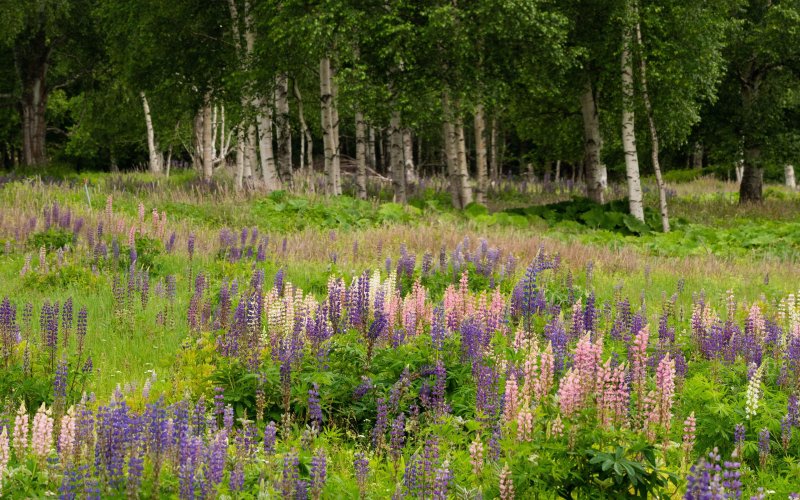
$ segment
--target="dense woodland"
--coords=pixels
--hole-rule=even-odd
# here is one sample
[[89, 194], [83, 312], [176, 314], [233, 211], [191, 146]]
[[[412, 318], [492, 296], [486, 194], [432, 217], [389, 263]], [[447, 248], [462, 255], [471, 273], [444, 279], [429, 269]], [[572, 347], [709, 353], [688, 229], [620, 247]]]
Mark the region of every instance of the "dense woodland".
[[456, 208], [481, 200], [502, 175], [519, 174], [541, 179], [584, 181], [587, 197], [602, 203], [609, 178], [627, 179], [630, 214], [642, 219], [641, 175], [654, 174], [660, 187], [664, 228], [669, 229], [661, 171], [690, 167], [715, 169], [719, 176], [740, 181], [740, 202], [760, 202], [764, 176], [794, 185], [793, 163], [800, 153], [800, 2], [755, 0], [694, 1], [580, 0], [395, 1], [197, 0], [94, 0], [0, 1], [0, 57], [6, 69], [0, 76], [0, 152], [5, 168], [55, 163], [100, 170], [143, 168], [168, 175], [172, 167], [191, 165], [207, 181], [224, 169], [238, 189], [274, 190], [294, 186], [296, 174], [313, 168], [327, 173], [326, 193], [337, 195], [346, 187], [365, 198], [367, 176], [390, 178], [395, 200], [402, 203], [421, 175], [446, 174]]

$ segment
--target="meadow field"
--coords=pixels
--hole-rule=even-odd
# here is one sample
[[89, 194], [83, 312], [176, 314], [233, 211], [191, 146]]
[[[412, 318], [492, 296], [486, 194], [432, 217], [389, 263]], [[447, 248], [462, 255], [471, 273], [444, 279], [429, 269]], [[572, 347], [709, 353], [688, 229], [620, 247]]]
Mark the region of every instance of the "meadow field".
[[670, 185], [673, 232], [659, 232], [654, 185], [645, 181], [646, 221], [635, 220], [614, 200], [603, 207], [581, 199], [576, 186], [502, 181], [491, 190], [486, 204], [453, 210], [444, 183], [429, 179], [403, 207], [371, 185], [371, 201], [314, 195], [310, 181], [303, 192], [237, 193], [223, 183], [199, 184], [191, 173], [176, 172], [169, 178], [138, 174], [90, 174], [86, 177], [3, 178], [0, 190], [0, 326], [3, 369], [0, 373], [0, 481], [4, 498], [482, 498], [797, 498], [800, 493], [800, 299], [798, 289], [800, 246], [800, 195], [778, 186], [767, 186], [763, 205], [739, 206], [735, 185], [706, 178]]

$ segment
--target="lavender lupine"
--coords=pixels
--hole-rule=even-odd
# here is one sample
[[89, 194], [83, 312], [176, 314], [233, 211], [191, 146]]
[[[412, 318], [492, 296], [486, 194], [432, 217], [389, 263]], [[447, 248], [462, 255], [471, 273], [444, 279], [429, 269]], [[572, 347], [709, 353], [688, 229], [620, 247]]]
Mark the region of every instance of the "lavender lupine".
[[770, 454], [770, 432], [768, 428], [764, 428], [760, 431], [758, 445], [759, 449], [759, 461], [761, 468], [764, 468]]
[[318, 429], [322, 429], [323, 415], [320, 400], [319, 388], [317, 384], [313, 383], [311, 388], [308, 392], [308, 417], [312, 427]]
[[735, 447], [734, 456], [737, 457], [741, 457], [743, 449], [745, 438], [745, 426], [740, 423], [734, 426], [734, 443]]
[[282, 476], [279, 486], [283, 498], [293, 498], [297, 491], [299, 459], [296, 453], [293, 451], [284, 455]]
[[361, 499], [366, 497], [368, 479], [369, 477], [369, 461], [365, 453], [361, 452], [356, 452], [354, 459], [354, 469], [355, 475], [359, 489]]
[[324, 448], [319, 448], [312, 458], [311, 465], [309, 473], [310, 477], [310, 487], [311, 495], [314, 500], [319, 500], [322, 496], [322, 492], [325, 486], [327, 474], [327, 458]]
[[741, 497], [740, 464], [736, 462], [725, 462], [721, 467], [719, 454], [716, 448], [707, 457], [702, 459], [696, 464], [692, 466], [687, 477], [687, 488], [683, 499], [690, 500], [722, 499], [731, 498], [736, 499]]
[[401, 413], [393, 420], [390, 433], [390, 456], [395, 463], [398, 461], [402, 453], [405, 443], [405, 433], [406, 429], [405, 414]]

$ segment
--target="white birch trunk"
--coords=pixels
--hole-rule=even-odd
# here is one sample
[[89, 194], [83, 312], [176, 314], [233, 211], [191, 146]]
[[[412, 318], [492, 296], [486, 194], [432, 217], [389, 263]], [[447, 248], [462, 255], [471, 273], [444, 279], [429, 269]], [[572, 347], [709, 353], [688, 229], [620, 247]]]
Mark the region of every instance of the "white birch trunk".
[[368, 130], [367, 149], [367, 165], [372, 169], [377, 172], [376, 157], [376, 145], [375, 130], [373, 126], [369, 126]]
[[[604, 187], [601, 157], [602, 143], [598, 108], [593, 88], [589, 80], [587, 80], [580, 98], [584, 130], [584, 165], [586, 173], [586, 182], [587, 196], [592, 200], [598, 203], [604, 203]], [[577, 176], [577, 168], [573, 168], [573, 182]]]
[[485, 132], [485, 125], [484, 106], [480, 103], [476, 109], [474, 117], [475, 150], [476, 152], [476, 172], [477, 184], [475, 193], [476, 201], [481, 204], [485, 203], [487, 188], [487, 152]]
[[331, 68], [330, 59], [326, 57], [320, 60], [320, 85], [321, 119], [321, 127], [323, 135], [324, 167], [327, 180], [327, 191], [329, 195], [336, 195], [336, 173], [334, 169], [335, 142], [333, 138], [333, 131], [332, 104], [333, 98], [331, 86]]
[[330, 105], [331, 125], [333, 148], [332, 169], [334, 174], [333, 178], [334, 182], [334, 192], [337, 196], [342, 194], [341, 179], [340, 156], [339, 116], [338, 109], [338, 85], [335, 78], [335, 70], [331, 67], [329, 73], [331, 93], [332, 97]]
[[462, 207], [467, 205], [472, 202], [472, 193], [469, 178], [469, 166], [466, 151], [466, 143], [463, 123], [460, 118], [456, 120], [457, 146], [457, 151], [458, 171], [460, 192], [460, 196]]
[[291, 129], [289, 102], [289, 80], [287, 74], [283, 73], [276, 78], [275, 101], [278, 155], [278, 169], [282, 182], [287, 185], [291, 185], [292, 175], [292, 152]]
[[642, 88], [642, 95], [647, 115], [651, 141], [651, 159], [656, 177], [659, 196], [659, 206], [661, 217], [663, 233], [670, 232], [670, 226], [667, 201], [666, 196], [666, 189], [661, 172], [659, 158], [659, 139], [653, 113], [652, 106], [649, 96], [647, 83], [646, 70], [646, 61], [644, 55], [644, 51], [640, 24], [637, 19], [636, 29], [637, 43], [639, 47], [640, 59], [640, 80]]
[[411, 129], [405, 128], [402, 131], [404, 166], [405, 165], [406, 184], [407, 188], [409, 184], [416, 184], [418, 180], [417, 175], [416, 168], [413, 157], [413, 141]]
[[498, 133], [498, 121], [496, 116], [492, 116], [490, 123], [490, 146], [489, 169], [489, 175], [492, 183], [496, 183], [499, 182], [500, 172], [500, 163], [498, 141], [499, 134]]
[[259, 100], [258, 107], [259, 111], [257, 116], [258, 134], [259, 149], [261, 160], [262, 177], [266, 191], [272, 191], [280, 189], [281, 185], [277, 172], [275, 161], [273, 144], [272, 111], [270, 105], [263, 105]]
[[623, 98], [622, 115], [622, 142], [625, 160], [629, 200], [630, 214], [640, 221], [644, 221], [641, 184], [639, 170], [638, 156], [636, 148], [634, 102], [633, 76], [631, 46], [632, 38], [631, 29], [626, 26], [623, 33], [623, 45], [621, 57], [622, 93]]
[[561, 166], [561, 160], [557, 160], [556, 162], [555, 171], [554, 182], [556, 183], [560, 182]]
[[213, 147], [212, 124], [212, 113], [211, 96], [208, 92], [205, 97], [202, 113], [202, 155], [203, 177], [204, 181], [210, 181], [213, 174]]
[[367, 182], [366, 171], [367, 163], [366, 124], [364, 120], [363, 112], [357, 111], [355, 115], [356, 127], [356, 160], [357, 168], [356, 177], [357, 195], [359, 199], [366, 199], [367, 195]]
[[785, 180], [785, 184], [787, 188], [794, 190], [796, 189], [795, 171], [792, 164], [787, 164], [784, 166]]
[[395, 202], [404, 204], [406, 201], [406, 170], [403, 156], [403, 134], [401, 128], [401, 119], [399, 111], [393, 111], [390, 123], [390, 160], [392, 167], [392, 180]]
[[301, 144], [304, 149], [305, 159], [301, 159], [301, 169], [304, 162], [309, 172], [313, 170], [313, 138], [304, 116], [304, 112], [302, 95], [296, 79], [295, 78], [293, 89], [294, 94], [297, 101], [298, 115], [300, 123], [301, 131], [303, 138]]
[[236, 162], [235, 189], [240, 192], [244, 187], [243, 180], [244, 182], [245, 161], [245, 132], [240, 125], [237, 129]]
[[156, 139], [152, 122], [151, 113], [148, 101], [144, 92], [140, 92], [145, 116], [147, 140], [149, 157], [149, 168], [151, 173], [158, 174], [162, 173], [162, 156]]

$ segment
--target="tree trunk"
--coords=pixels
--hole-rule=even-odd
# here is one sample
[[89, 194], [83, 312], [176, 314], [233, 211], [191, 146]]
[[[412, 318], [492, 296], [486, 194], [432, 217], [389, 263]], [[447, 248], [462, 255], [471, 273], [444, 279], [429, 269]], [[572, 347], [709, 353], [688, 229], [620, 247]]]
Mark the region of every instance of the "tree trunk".
[[[304, 116], [302, 95], [296, 79], [295, 78], [293, 89], [295, 97], [297, 101], [298, 115], [301, 128], [301, 133], [304, 140], [300, 143], [304, 145], [305, 151], [305, 162], [309, 171], [313, 171], [313, 138]], [[301, 158], [301, 169], [303, 162], [303, 158]]]
[[401, 119], [399, 111], [393, 111], [390, 123], [390, 159], [392, 167], [392, 180], [394, 195], [394, 202], [406, 204], [406, 172], [403, 154], [403, 134], [401, 128]]
[[641, 184], [639, 172], [638, 154], [636, 148], [634, 102], [633, 74], [631, 48], [632, 36], [630, 27], [625, 26], [623, 30], [623, 45], [621, 57], [622, 91], [623, 100], [622, 111], [622, 142], [625, 160], [629, 200], [629, 208], [631, 215], [640, 221], [644, 221]]
[[367, 147], [366, 149], [367, 153], [367, 166], [377, 172], [376, 151], [376, 142], [375, 131], [374, 127], [370, 125], [368, 128]]
[[406, 185], [408, 189], [408, 184], [417, 184], [417, 175], [416, 168], [413, 156], [413, 141], [411, 129], [405, 128], [402, 131], [404, 167], [405, 166]]
[[144, 92], [139, 92], [142, 100], [145, 118], [147, 139], [149, 158], [149, 168], [151, 173], [158, 174], [162, 173], [162, 156], [157, 141], [156, 141], [151, 117], [151, 113], [148, 101]]
[[759, 203], [763, 202], [763, 168], [760, 164], [760, 158], [761, 152], [759, 147], [751, 146], [744, 149], [744, 160], [741, 177], [740, 186], [740, 204], [753, 203]]
[[785, 184], [787, 188], [794, 190], [796, 189], [796, 184], [794, 167], [790, 164], [786, 164], [784, 167], [785, 179]]
[[461, 118], [458, 118], [455, 125], [457, 137], [457, 152], [458, 170], [460, 193], [460, 199], [462, 204], [462, 208], [472, 202], [472, 194], [471, 187], [469, 183], [469, 166], [466, 151], [466, 143], [463, 122]]
[[254, 172], [256, 172], [258, 168], [258, 157], [256, 149], [257, 143], [257, 130], [255, 124], [249, 124], [247, 131], [247, 135], [245, 149], [244, 183], [244, 186], [250, 188], [254, 188]]
[[333, 159], [332, 164], [334, 175], [334, 191], [337, 196], [342, 194], [340, 159], [341, 153], [339, 127], [338, 96], [338, 85], [335, 78], [335, 71], [332, 67], [329, 73], [332, 96], [330, 109], [332, 129], [333, 153]]
[[[588, 198], [598, 203], [604, 203], [604, 191], [601, 158], [602, 141], [600, 131], [600, 123], [596, 97], [591, 82], [587, 80], [580, 100], [584, 129], [584, 165], [586, 172], [586, 186]], [[576, 175], [573, 169], [573, 180]]]
[[487, 152], [485, 132], [485, 123], [484, 106], [480, 103], [476, 108], [474, 119], [475, 149], [476, 153], [476, 172], [477, 184], [475, 193], [476, 201], [482, 204], [486, 203], [487, 181]]
[[235, 183], [235, 189], [240, 192], [244, 186], [244, 175], [246, 159], [245, 161], [245, 140], [246, 134], [241, 123], [237, 130], [236, 164]]
[[490, 182], [495, 183], [499, 182], [500, 172], [500, 163], [498, 141], [499, 134], [498, 133], [498, 124], [497, 117], [493, 115], [490, 122], [490, 145], [489, 170]]
[[213, 146], [212, 123], [212, 113], [211, 96], [208, 92], [205, 97], [202, 113], [202, 156], [203, 178], [206, 181], [210, 181], [213, 173]]
[[642, 90], [642, 95], [647, 115], [651, 141], [651, 159], [657, 183], [659, 198], [659, 206], [661, 217], [663, 232], [668, 233], [670, 229], [665, 183], [664, 183], [660, 167], [659, 156], [659, 138], [654, 118], [653, 110], [648, 91], [646, 72], [646, 61], [644, 55], [644, 51], [641, 32], [641, 23], [637, 21], [636, 28], [637, 43], [639, 48], [639, 58], [640, 79]]
[[367, 195], [367, 180], [366, 176], [367, 158], [366, 122], [365, 124], [363, 112], [357, 111], [355, 115], [356, 125], [356, 158], [357, 168], [356, 177], [357, 195], [359, 199], [366, 199]]
[[287, 74], [283, 73], [277, 76], [275, 94], [276, 122], [278, 154], [278, 169], [282, 183], [287, 186], [291, 186], [292, 180], [292, 151], [291, 128], [289, 102], [289, 80]]
[[272, 111], [269, 104], [264, 105], [259, 98], [257, 103], [258, 115], [257, 113], [258, 136], [259, 149], [263, 182], [267, 191], [273, 191], [281, 188], [280, 181], [277, 171], [275, 161], [273, 144]]
[[703, 165], [703, 161], [704, 151], [703, 145], [698, 140], [694, 145], [691, 157], [692, 159], [692, 168], [701, 169]]
[[557, 160], [556, 162], [555, 169], [554, 181], [555, 183], [559, 183], [560, 182], [561, 172], [561, 160]]
[[320, 60], [320, 85], [321, 107], [321, 119], [323, 135], [325, 170], [327, 177], [327, 188], [328, 194], [333, 195], [341, 194], [339, 165], [338, 142], [338, 114], [335, 110], [335, 96], [330, 59], [326, 57]]
[[48, 97], [46, 80], [51, 50], [44, 28], [40, 27], [30, 38], [27, 42], [19, 45], [15, 48], [15, 57], [22, 87], [22, 95], [20, 104], [22, 131], [22, 156], [23, 164], [29, 166], [41, 165], [46, 163], [46, 117], [45, 113]]

